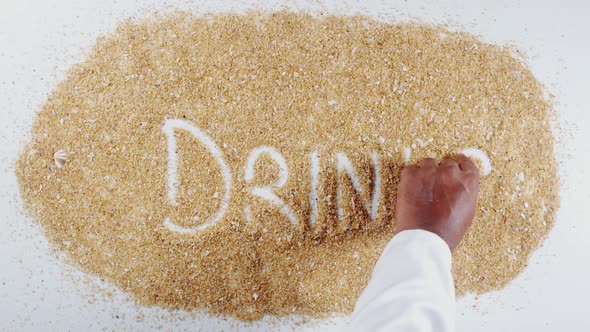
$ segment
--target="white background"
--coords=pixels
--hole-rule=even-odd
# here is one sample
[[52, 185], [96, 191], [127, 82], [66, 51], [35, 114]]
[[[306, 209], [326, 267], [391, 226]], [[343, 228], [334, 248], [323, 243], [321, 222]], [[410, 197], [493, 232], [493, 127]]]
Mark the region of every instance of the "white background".
[[[259, 323], [246, 323], [212, 317], [199, 313], [168, 312], [158, 308], [137, 307], [126, 295], [94, 277], [86, 275], [64, 263], [57, 253], [52, 253], [38, 226], [23, 215], [14, 172], [14, 165], [18, 152], [30, 137], [30, 128], [36, 112], [70, 65], [81, 61], [98, 36], [112, 30], [118, 21], [127, 17], [141, 17], [155, 10], [189, 9], [199, 14], [260, 8], [303, 10], [336, 14], [363, 14], [387, 21], [414, 19], [426, 22], [447, 23], [458, 29], [475, 33], [487, 42], [513, 45], [526, 52], [533, 72], [555, 97], [560, 128], [557, 154], [563, 186], [561, 194], [562, 201], [556, 224], [545, 244], [533, 255], [527, 270], [503, 290], [475, 297], [467, 296], [458, 301], [458, 331], [590, 331], [590, 225], [584, 204], [590, 204], [589, 174], [585, 167], [589, 165], [590, 62], [590, 5], [584, 1], [508, 1], [502, 0], [480, 1], [309, 1], [145, 1], [117, 0], [77, 1], [72, 0], [52, 1], [0, 0], [0, 330], [16, 331], [111, 330], [231, 330], [276, 329], [276, 324], [283, 324], [283, 329], [339, 330], [346, 321], [345, 317], [299, 325], [297, 319], [277, 322], [269, 317]], [[105, 297], [106, 289], [114, 294]]]

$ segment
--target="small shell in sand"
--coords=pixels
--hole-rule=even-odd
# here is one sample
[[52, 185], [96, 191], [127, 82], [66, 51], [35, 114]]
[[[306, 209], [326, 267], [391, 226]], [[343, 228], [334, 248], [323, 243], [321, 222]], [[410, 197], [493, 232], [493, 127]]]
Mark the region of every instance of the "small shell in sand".
[[66, 162], [67, 158], [67, 155], [65, 151], [63, 150], [58, 150], [58, 151], [54, 153], [54, 161], [57, 168], [61, 169]]

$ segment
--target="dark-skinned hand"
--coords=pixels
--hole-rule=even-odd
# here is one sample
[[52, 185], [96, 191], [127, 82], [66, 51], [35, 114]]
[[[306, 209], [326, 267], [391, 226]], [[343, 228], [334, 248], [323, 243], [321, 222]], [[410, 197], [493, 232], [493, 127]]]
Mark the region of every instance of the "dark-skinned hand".
[[440, 162], [431, 158], [424, 159], [414, 165], [404, 167], [401, 173], [401, 177], [397, 192], [396, 211], [396, 232], [414, 229], [420, 229], [432, 232], [441, 237], [452, 250], [459, 244], [474, 219], [477, 203], [479, 183], [479, 171], [472, 161], [466, 156], [460, 154], [453, 157], [442, 159]]

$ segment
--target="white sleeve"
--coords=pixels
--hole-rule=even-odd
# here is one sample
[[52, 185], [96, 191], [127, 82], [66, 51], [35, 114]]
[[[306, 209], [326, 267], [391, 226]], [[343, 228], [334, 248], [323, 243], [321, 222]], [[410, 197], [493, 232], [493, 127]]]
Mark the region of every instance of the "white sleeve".
[[451, 272], [451, 253], [447, 244], [436, 234], [422, 230], [408, 230], [396, 234], [385, 248], [374, 269], [371, 280], [357, 301], [351, 320], [350, 329], [353, 331], [446, 332], [455, 330], [456, 316], [454, 283]]

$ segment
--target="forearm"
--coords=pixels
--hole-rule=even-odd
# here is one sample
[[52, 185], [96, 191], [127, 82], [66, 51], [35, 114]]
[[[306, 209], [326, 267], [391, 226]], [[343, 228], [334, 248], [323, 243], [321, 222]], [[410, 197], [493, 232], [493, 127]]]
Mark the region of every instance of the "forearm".
[[421, 230], [408, 230], [395, 235], [385, 249], [374, 269], [371, 280], [358, 300], [352, 317], [351, 326], [352, 330], [375, 331], [435, 331], [439, 332], [454, 331], [455, 327], [455, 299], [454, 286], [451, 271], [451, 253], [447, 244], [436, 234]]

